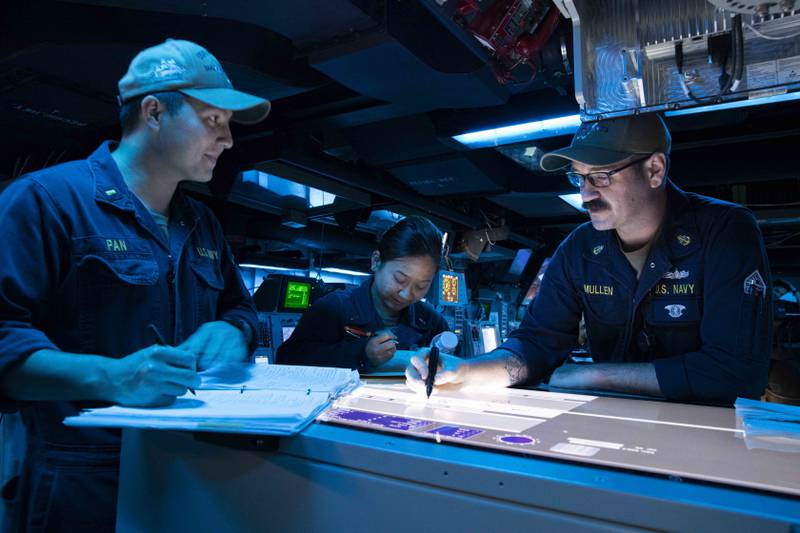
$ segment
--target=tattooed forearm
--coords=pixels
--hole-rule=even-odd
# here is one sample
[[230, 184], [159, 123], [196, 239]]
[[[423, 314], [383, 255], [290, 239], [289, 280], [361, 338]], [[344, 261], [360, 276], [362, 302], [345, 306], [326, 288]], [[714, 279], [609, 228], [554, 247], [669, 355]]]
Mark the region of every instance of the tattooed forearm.
[[510, 385], [514, 385], [525, 382], [528, 376], [528, 368], [524, 359], [518, 355], [507, 351], [508, 355], [504, 359], [504, 368], [508, 375]]
[[528, 368], [524, 358], [506, 349], [500, 348], [494, 351], [469, 361], [466, 365], [465, 379], [469, 382], [470, 386], [493, 387], [497, 388], [511, 386], [525, 382], [528, 378]]

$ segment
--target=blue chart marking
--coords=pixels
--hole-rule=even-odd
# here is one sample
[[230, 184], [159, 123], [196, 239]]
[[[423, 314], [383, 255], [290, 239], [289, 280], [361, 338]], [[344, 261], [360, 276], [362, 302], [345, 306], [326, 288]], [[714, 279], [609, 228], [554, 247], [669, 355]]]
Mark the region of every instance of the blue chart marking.
[[456, 426], [443, 426], [432, 430], [428, 430], [427, 433], [432, 434], [437, 434], [444, 436], [465, 440], [480, 434], [484, 431], [475, 429], [458, 427]]
[[355, 410], [342, 409], [330, 413], [339, 420], [347, 421], [362, 422], [387, 428], [406, 431], [417, 429], [430, 425], [432, 421], [413, 419]]
[[504, 435], [496, 437], [497, 441], [505, 444], [516, 445], [531, 445], [536, 443], [536, 439], [532, 437], [525, 435]]

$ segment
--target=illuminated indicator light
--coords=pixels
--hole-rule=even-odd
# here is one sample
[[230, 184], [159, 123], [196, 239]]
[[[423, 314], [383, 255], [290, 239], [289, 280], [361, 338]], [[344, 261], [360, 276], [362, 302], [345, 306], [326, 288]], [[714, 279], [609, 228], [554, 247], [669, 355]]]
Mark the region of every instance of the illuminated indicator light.
[[452, 303], [458, 303], [459, 299], [459, 278], [453, 275], [443, 274], [442, 277], [442, 298], [445, 302]]

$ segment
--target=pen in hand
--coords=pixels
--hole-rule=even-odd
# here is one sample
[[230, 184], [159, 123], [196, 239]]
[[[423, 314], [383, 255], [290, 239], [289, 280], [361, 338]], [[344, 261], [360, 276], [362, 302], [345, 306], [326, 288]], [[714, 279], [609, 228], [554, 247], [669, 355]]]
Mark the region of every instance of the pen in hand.
[[426, 393], [427, 399], [431, 395], [434, 384], [436, 372], [437, 372], [439, 363], [439, 348], [434, 346], [430, 350], [428, 361], [428, 374], [425, 381]]
[[[163, 338], [158, 329], [155, 325], [151, 323], [147, 327], [152, 333], [155, 340], [158, 345], [165, 346], [167, 345]], [[194, 389], [190, 387], [187, 388], [192, 395], [196, 396], [196, 393]]]

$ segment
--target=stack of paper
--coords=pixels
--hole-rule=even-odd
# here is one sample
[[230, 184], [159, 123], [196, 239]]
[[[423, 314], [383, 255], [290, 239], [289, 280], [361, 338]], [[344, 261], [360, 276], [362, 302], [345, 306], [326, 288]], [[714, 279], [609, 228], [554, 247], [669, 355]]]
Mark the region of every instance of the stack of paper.
[[359, 387], [358, 373], [348, 369], [298, 366], [225, 364], [201, 373], [202, 383], [195, 396], [188, 394], [178, 398], [173, 405], [157, 408], [139, 408], [116, 406], [88, 410], [75, 417], [65, 419], [65, 425], [88, 427], [131, 427], [157, 429], [171, 429], [280, 435], [289, 435], [301, 431], [338, 396]]
[[800, 407], [738, 398], [735, 403], [737, 423], [744, 433], [745, 442], [748, 448], [763, 448], [781, 451], [787, 451], [800, 452]]

